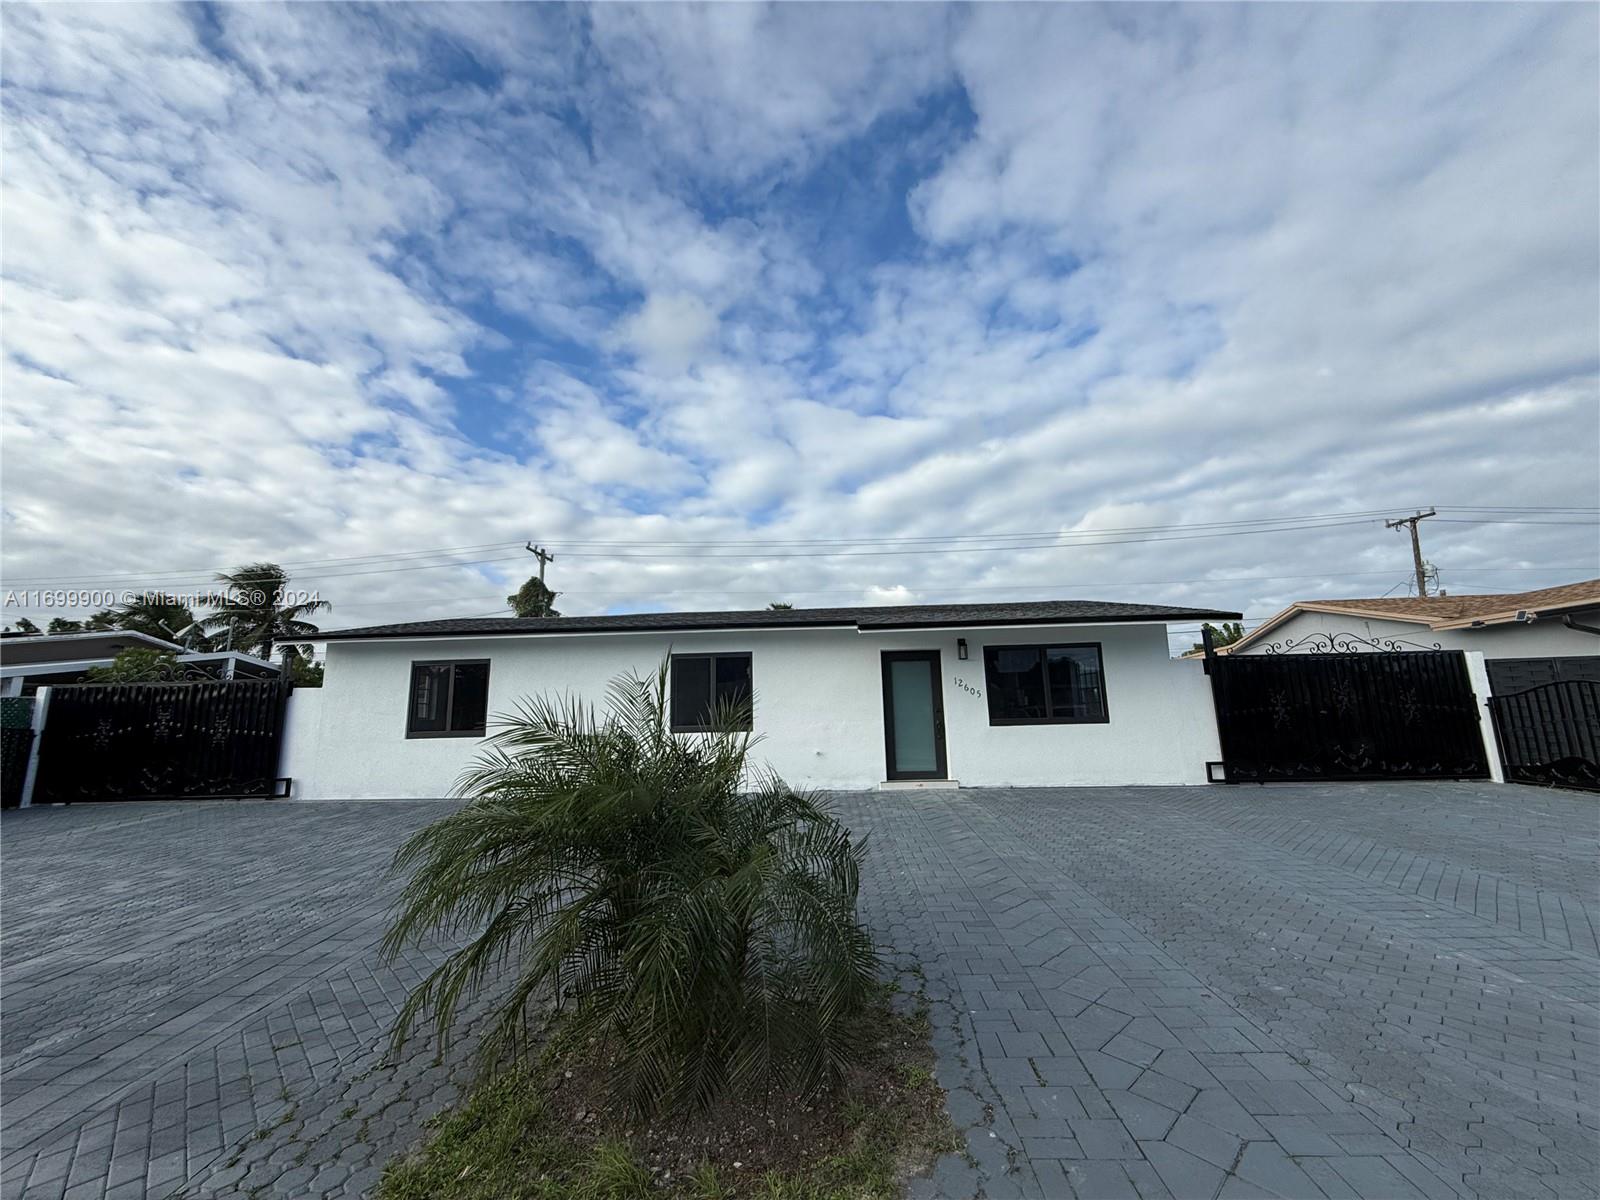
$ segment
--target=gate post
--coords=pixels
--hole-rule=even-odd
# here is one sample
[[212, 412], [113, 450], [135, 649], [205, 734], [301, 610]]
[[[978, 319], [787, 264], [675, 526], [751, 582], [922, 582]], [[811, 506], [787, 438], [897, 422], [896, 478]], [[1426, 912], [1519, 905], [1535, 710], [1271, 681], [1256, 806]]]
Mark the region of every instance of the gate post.
[[1487, 672], [1484, 653], [1480, 651], [1464, 651], [1463, 653], [1478, 715], [1481, 734], [1491, 781], [1502, 784], [1506, 782], [1503, 763], [1493, 711], [1489, 703], [1492, 691]]
[[33, 793], [37, 778], [41, 746], [52, 690], [48, 685], [37, 689], [30, 721], [33, 734], [18, 808], [31, 807]]

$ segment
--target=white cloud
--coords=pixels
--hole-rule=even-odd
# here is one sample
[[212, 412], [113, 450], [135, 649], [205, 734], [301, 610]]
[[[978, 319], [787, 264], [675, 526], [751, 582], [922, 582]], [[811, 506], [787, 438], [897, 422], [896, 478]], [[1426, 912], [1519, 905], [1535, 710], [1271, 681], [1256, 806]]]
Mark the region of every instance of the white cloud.
[[702, 300], [689, 293], [657, 294], [649, 296], [639, 310], [628, 316], [621, 324], [621, 336], [633, 351], [653, 365], [670, 372], [680, 371], [691, 363], [701, 349], [715, 336], [718, 326], [717, 316]]
[[[8, 576], [49, 578], [506, 542], [479, 568], [326, 578], [336, 623], [492, 610], [527, 565], [520, 540], [721, 540], [1095, 529], [1424, 503], [1593, 504], [1600, 491], [1600, 170], [1595, 11], [1581, 8], [1177, 8], [826, 6], [632, 8], [233, 6], [202, 31], [189, 8], [4, 7], [4, 550]], [[562, 556], [555, 581], [571, 611], [647, 603], [677, 606], [1091, 594], [1272, 608], [1308, 588], [1361, 594], [1405, 579], [1404, 539], [1365, 524], [1308, 534], [1015, 552], [687, 562]], [[1450, 577], [1450, 569], [1596, 564], [1592, 528], [1445, 525], [1424, 539], [1453, 589], [1558, 581], [1532, 573]], [[830, 225], [827, 206], [856, 185], [868, 200]], [[917, 132], [902, 127], [935, 101], [951, 110]], [[1257, 574], [1314, 577], [1261, 584], [1225, 582]]]

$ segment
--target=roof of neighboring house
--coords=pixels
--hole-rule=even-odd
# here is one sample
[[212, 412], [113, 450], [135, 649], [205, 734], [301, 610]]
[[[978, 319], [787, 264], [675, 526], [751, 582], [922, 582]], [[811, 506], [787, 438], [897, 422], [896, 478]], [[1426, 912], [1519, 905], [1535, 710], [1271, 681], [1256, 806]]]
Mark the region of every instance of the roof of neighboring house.
[[1547, 617], [1600, 606], [1600, 578], [1515, 594], [1470, 595], [1313, 600], [1295, 602], [1221, 652], [1233, 652], [1256, 641], [1299, 612], [1318, 612], [1407, 622], [1438, 630], [1469, 628], [1516, 622], [1519, 613]]
[[633, 632], [713, 631], [726, 629], [836, 627], [867, 629], [1082, 624], [1117, 622], [1160, 622], [1196, 619], [1237, 619], [1238, 613], [1157, 605], [1071, 600], [997, 604], [931, 605], [627, 614], [544, 618], [462, 618], [364, 627], [324, 632], [307, 641], [389, 638], [425, 638], [461, 636]]
[[0, 657], [6, 665], [74, 661], [86, 659], [111, 658], [123, 650], [135, 648], [150, 649], [178, 654], [184, 651], [183, 646], [141, 632], [125, 630], [98, 630], [58, 634], [41, 634], [7, 637], [0, 647]]

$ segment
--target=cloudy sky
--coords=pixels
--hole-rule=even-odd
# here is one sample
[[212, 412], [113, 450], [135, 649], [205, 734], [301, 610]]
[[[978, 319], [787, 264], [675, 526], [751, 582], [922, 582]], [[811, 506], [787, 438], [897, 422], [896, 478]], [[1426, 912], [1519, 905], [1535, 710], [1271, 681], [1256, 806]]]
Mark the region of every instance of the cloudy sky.
[[37, 6], [10, 3], [3, 18], [3, 557], [6, 589], [200, 587], [214, 568], [271, 558], [335, 604], [325, 627], [496, 612], [530, 567], [525, 538], [550, 546], [562, 611], [1085, 597], [1215, 605], [1262, 617], [1294, 597], [1403, 593], [1411, 554], [1381, 515], [1436, 504], [1424, 546], [1449, 591], [1512, 591], [1599, 574], [1595, 505], [1600, 504], [1600, 11], [1593, 6], [936, 7]]

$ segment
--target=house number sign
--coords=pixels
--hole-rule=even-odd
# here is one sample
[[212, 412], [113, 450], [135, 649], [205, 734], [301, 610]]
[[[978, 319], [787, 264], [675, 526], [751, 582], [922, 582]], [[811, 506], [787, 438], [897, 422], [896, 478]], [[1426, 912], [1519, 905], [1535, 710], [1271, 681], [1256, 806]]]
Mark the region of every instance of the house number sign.
[[980, 689], [969, 684], [963, 679], [959, 677], [953, 677], [953, 683], [957, 688], [975, 697], [981, 697], [982, 693]]

